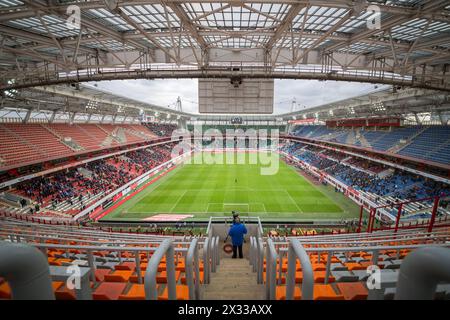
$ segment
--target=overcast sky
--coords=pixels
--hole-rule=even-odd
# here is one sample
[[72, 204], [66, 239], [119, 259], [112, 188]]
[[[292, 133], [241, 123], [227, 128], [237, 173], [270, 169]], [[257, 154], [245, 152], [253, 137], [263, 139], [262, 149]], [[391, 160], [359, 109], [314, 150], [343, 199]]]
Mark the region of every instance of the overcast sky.
[[[277, 114], [291, 112], [292, 101], [295, 97], [299, 109], [308, 108], [374, 91], [377, 88], [372, 84], [329, 81], [301, 80], [275, 80], [275, 90], [274, 113]], [[94, 83], [100, 89], [105, 90], [110, 92], [137, 100], [162, 106], [174, 106], [178, 97], [181, 97], [183, 110], [184, 112], [198, 113], [198, 79], [183, 79], [181, 80], [128, 80], [106, 81]]]

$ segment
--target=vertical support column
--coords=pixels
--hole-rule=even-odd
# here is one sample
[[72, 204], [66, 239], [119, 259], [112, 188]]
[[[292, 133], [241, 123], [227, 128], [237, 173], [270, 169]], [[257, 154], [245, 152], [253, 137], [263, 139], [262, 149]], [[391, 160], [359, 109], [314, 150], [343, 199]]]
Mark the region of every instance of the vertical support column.
[[55, 119], [57, 113], [56, 109], [55, 112], [54, 110], [49, 120], [49, 123], [53, 123]]
[[360, 206], [360, 210], [359, 221], [358, 228], [357, 232], [360, 233], [362, 228], [362, 221], [363, 213], [364, 205], [362, 205]]
[[22, 123], [26, 124], [27, 123], [28, 123], [31, 117], [31, 115], [34, 110], [33, 108], [32, 108], [28, 110], [25, 117], [22, 121]]
[[417, 125], [421, 125], [421, 122], [418, 116], [417, 112], [414, 112], [414, 114], [416, 122]]
[[329, 251], [328, 250], [327, 255], [326, 272], [324, 284], [328, 284], [329, 282], [329, 278], [331, 270], [331, 264], [332, 256], [334, 255], [334, 251]]
[[371, 232], [372, 226], [372, 220], [374, 217], [374, 213], [375, 209], [373, 208], [370, 209], [368, 224], [367, 227], [367, 232]]
[[282, 280], [282, 274], [283, 258], [283, 252], [281, 252], [279, 253], [279, 257], [278, 264], [279, 262], [278, 277], [278, 283], [281, 284]]
[[143, 283], [143, 281], [141, 269], [140, 262], [141, 264], [140, 256], [140, 252], [138, 251], [136, 251], [135, 254], [136, 271], [138, 278], [138, 283], [141, 284]]
[[75, 117], [77, 113], [78, 112], [72, 112], [74, 113], [70, 114], [69, 123], [71, 125], [74, 123]]
[[428, 232], [432, 232], [436, 216], [439, 203], [440, 199], [438, 196], [436, 198], [435, 196], [432, 212], [432, 214], [428, 228]]
[[403, 207], [403, 204], [400, 204], [398, 208], [398, 210], [396, 220], [395, 228], [394, 232], [397, 233], [398, 229], [399, 223], [400, 220]]
[[90, 250], [87, 251], [88, 263], [89, 267], [91, 271], [91, 279], [95, 286], [96, 282], [96, 276], [95, 274], [96, 268], [94, 260], [93, 252]]

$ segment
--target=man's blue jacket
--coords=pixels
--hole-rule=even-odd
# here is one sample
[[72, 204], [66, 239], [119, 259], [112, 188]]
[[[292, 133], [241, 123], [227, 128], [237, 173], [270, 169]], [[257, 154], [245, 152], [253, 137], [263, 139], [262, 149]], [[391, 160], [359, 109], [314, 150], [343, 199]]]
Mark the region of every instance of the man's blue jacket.
[[235, 223], [230, 229], [228, 235], [232, 238], [232, 242], [233, 246], [239, 246], [243, 244], [244, 236], [247, 232], [246, 226], [240, 223]]

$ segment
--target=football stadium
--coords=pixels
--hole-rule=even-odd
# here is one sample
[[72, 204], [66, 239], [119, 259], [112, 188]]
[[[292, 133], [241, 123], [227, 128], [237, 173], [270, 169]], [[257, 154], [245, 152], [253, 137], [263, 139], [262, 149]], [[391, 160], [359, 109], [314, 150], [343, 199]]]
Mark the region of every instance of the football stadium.
[[450, 1], [433, 0], [284, 0], [274, 1], [82, 0], [0, 0], [0, 298], [6, 305], [12, 300], [150, 300], [162, 301], [227, 300], [341, 300], [450, 300]]

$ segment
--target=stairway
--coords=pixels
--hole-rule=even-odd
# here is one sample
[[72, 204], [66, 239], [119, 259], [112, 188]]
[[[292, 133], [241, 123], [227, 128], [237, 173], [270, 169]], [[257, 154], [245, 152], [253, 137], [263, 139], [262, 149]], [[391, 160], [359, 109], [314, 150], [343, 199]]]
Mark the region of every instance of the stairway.
[[358, 138], [360, 142], [362, 147], [367, 148], [371, 148], [371, 145], [365, 137], [362, 132], [358, 130]]
[[41, 126], [51, 133], [53, 135], [58, 139], [58, 141], [62, 143], [68, 147], [73, 151], [77, 152], [85, 149], [83, 147], [79, 145], [72, 139], [69, 141], [65, 141], [64, 137], [48, 126], [44, 124], [41, 124]]
[[203, 296], [203, 300], [265, 300], [265, 286], [261, 284], [257, 284], [257, 277], [256, 273], [252, 272], [252, 268], [247, 259], [232, 259], [227, 257], [222, 259], [221, 260], [216, 272], [211, 274], [211, 278], [210, 283], [204, 287]]
[[424, 127], [413, 135], [414, 136], [411, 136], [403, 143], [400, 141], [397, 143], [392, 147], [387, 150], [387, 152], [393, 153], [397, 154], [398, 153], [409, 145], [413, 143], [415, 138], [422, 134], [424, 132], [428, 129], [428, 127]]
[[346, 138], [345, 144], [349, 145], [353, 145], [356, 144], [357, 139], [356, 138], [355, 132], [353, 130], [349, 132], [347, 137]]

